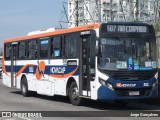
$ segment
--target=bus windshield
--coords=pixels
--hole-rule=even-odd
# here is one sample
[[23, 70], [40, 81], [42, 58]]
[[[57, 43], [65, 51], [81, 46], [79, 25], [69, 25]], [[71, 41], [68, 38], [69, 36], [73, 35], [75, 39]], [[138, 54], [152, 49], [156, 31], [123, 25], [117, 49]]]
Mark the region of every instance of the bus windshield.
[[99, 68], [105, 70], [118, 70], [122, 69], [127, 70], [147, 70], [156, 68], [156, 53], [155, 49], [156, 45], [155, 40], [150, 38], [145, 37], [143, 38], [101, 38], [100, 40], [99, 47], [99, 51], [98, 60]]

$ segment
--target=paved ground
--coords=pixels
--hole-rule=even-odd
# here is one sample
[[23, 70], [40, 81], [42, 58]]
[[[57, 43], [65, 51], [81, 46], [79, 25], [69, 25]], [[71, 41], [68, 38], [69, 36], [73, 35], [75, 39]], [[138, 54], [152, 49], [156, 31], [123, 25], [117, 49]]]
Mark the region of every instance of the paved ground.
[[[159, 111], [159, 117], [160, 115], [160, 105], [155, 105], [147, 103], [131, 103], [127, 106], [125, 106], [119, 107], [112, 103], [106, 102], [100, 102], [88, 100], [85, 102], [84, 106], [74, 106], [69, 103], [69, 99], [66, 97], [58, 96], [50, 97], [41, 95], [33, 94], [29, 97], [23, 97], [20, 92], [21, 91], [11, 88], [9, 88], [5, 86], [0, 82], [0, 96], [1, 94], [0, 101], [0, 110], [1, 112], [8, 111], [20, 111], [23, 113], [26, 111], [35, 111], [33, 112], [40, 111], [52, 111], [47, 114], [54, 115], [52, 114], [59, 116], [53, 118], [59, 120], [63, 119], [67, 119], [71, 120], [76, 118], [75, 117], [71, 117], [72, 115], [75, 116], [91, 116], [85, 119], [89, 120], [93, 120], [92, 116], [96, 119], [98, 120], [99, 118], [104, 119], [106, 118], [98, 117], [95, 116], [102, 116], [108, 114], [112, 116], [114, 117], [107, 118], [107, 120], [115, 120], [114, 116], [119, 115], [118, 116], [125, 114], [124, 113], [128, 114], [135, 113], [141, 114], [139, 113], [145, 113], [144, 110], [150, 111], [148, 112], [150, 113], [154, 113], [158, 111]], [[44, 118], [23, 118], [17, 117], [19, 118], [0, 118], [0, 119], [5, 120], [44, 120]], [[123, 119], [124, 120], [128, 118], [121, 117], [120, 116], [119, 120]], [[54, 119], [48, 117], [47, 120], [50, 119], [50, 120]], [[129, 119], [133, 120], [136, 118], [131, 118]], [[69, 116], [71, 116], [66, 118], [67, 114]], [[60, 116], [65, 116], [63, 117], [58, 117]], [[61, 112], [56, 112], [56, 111], [60, 111]], [[78, 118], [76, 119], [80, 119], [82, 118]]]

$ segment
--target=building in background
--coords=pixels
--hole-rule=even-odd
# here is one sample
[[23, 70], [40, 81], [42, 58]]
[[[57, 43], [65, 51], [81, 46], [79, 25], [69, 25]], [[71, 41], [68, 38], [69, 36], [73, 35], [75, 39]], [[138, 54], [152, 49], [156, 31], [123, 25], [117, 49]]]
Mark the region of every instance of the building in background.
[[112, 21], [125, 21], [129, 19], [134, 19], [134, 15], [135, 11], [131, 10], [133, 9], [133, 4], [130, 4], [132, 3], [127, 1], [129, 0], [101, 0], [102, 8], [101, 7], [102, 20], [103, 22]]
[[157, 1], [159, 0], [68, 0], [68, 17], [69, 27], [79, 26], [92, 23], [98, 23], [112, 21], [142, 21], [144, 22], [153, 23], [157, 15], [156, 13], [158, 6]]
[[100, 6], [100, 1], [98, 0], [69, 0], [68, 3], [68, 13], [69, 27], [71, 27], [83, 25], [90, 23], [96, 23], [100, 22], [100, 8], [99, 4]]
[[156, 21], [160, 21], [160, 0], [157, 0], [158, 6], [157, 5], [156, 17]]

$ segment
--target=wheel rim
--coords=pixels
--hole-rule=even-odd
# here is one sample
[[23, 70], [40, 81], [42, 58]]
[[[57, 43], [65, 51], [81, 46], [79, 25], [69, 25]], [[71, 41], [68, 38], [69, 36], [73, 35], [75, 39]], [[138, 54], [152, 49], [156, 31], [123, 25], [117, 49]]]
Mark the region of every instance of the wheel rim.
[[77, 100], [79, 97], [78, 88], [76, 87], [75, 86], [72, 90], [72, 95], [71, 93], [72, 100]]

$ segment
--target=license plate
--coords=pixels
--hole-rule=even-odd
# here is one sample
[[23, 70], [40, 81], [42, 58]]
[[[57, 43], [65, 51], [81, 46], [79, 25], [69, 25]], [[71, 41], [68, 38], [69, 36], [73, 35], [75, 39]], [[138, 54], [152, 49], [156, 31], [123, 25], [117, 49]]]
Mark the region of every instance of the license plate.
[[136, 96], [140, 95], [139, 91], [130, 91], [129, 94], [129, 96]]

